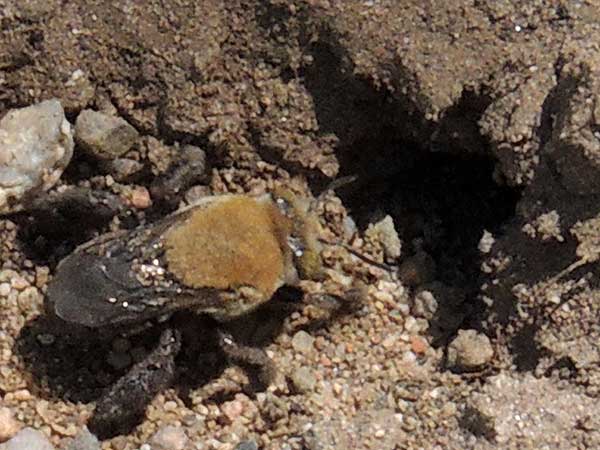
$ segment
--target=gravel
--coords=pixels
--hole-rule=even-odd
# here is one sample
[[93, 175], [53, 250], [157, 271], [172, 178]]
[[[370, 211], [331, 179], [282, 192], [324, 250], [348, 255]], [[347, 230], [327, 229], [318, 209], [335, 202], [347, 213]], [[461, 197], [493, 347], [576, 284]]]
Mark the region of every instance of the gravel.
[[0, 215], [24, 209], [26, 200], [52, 187], [58, 180], [73, 155], [73, 139], [70, 123], [66, 120], [60, 100], [52, 99], [24, 108], [11, 110], [0, 120]]

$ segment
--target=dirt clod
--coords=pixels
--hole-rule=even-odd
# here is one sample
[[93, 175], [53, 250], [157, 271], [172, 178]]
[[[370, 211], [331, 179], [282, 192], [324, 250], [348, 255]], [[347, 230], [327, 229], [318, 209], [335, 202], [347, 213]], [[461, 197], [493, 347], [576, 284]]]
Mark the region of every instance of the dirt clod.
[[493, 356], [493, 349], [488, 337], [474, 330], [460, 330], [457, 337], [448, 345], [448, 365], [458, 370], [463, 370], [468, 371], [480, 369], [490, 362]]

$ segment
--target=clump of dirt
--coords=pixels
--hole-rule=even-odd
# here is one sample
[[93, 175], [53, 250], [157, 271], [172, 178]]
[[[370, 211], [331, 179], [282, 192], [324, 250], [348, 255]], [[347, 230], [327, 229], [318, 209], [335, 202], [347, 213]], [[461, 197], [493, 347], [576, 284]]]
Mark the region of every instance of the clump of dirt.
[[[323, 322], [311, 308], [290, 314], [260, 311], [237, 329], [265, 348], [281, 373], [269, 388], [256, 390], [245, 371], [224, 365], [212, 341], [183, 351], [181, 384], [157, 397], [147, 409], [145, 420], [128, 433], [103, 442], [102, 449], [137, 449], [167, 425], [182, 428], [187, 448], [229, 449], [256, 444], [262, 448], [492, 448], [495, 444], [539, 448], [551, 419], [534, 411], [551, 410], [553, 396], [577, 399], [563, 404], [553, 444], [557, 448], [597, 445], [593, 422], [600, 387], [597, 266], [600, 111], [597, 106], [600, 59], [597, 7], [580, 1], [527, 3], [514, 1], [447, 2], [330, 0], [191, 2], [168, 0], [131, 4], [79, 1], [34, 0], [2, 4], [0, 15], [0, 114], [50, 98], [59, 98], [71, 123], [86, 108], [123, 118], [141, 134], [138, 140], [117, 164], [100, 161], [77, 148], [57, 190], [94, 191], [108, 207], [75, 210], [65, 203], [0, 219], [0, 400], [22, 424], [42, 430], [55, 445], [63, 445], [83, 427], [99, 394], [156, 343], [155, 331], [145, 332], [128, 342], [73, 341], [45, 331], [42, 299], [56, 263], [76, 245], [101, 232], [127, 229], [159, 218], [203, 195], [227, 192], [261, 193], [282, 185], [315, 197], [335, 178], [354, 174], [356, 181], [320, 198], [319, 210], [326, 239], [342, 240], [378, 262], [378, 266], [335, 246], [325, 250], [329, 285], [340, 287], [355, 279], [368, 284], [368, 298], [359, 312]], [[495, 357], [478, 373], [457, 374], [445, 369], [445, 344], [463, 327], [489, 336]], [[383, 265], [384, 249], [362, 232], [389, 214], [402, 243], [400, 257]], [[191, 181], [180, 192], [164, 179], [180, 171], [190, 146], [201, 152], [204, 175], [180, 178]], [[500, 417], [497, 397], [512, 402], [514, 418]], [[524, 433], [520, 413], [536, 416], [530, 433]], [[315, 296], [324, 286], [308, 284], [304, 291]], [[511, 398], [513, 389], [536, 402]], [[168, 195], [160, 195], [160, 186], [170, 186]]]

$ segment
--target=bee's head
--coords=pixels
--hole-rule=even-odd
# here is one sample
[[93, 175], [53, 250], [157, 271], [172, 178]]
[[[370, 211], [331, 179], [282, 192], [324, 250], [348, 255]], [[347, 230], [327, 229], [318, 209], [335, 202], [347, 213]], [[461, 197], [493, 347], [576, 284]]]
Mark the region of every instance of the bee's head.
[[320, 226], [318, 219], [314, 211], [314, 203], [307, 199], [301, 197], [288, 190], [282, 189], [277, 189], [273, 194], [273, 199], [279, 210], [285, 217], [289, 218], [292, 226], [287, 241], [287, 243], [293, 255], [295, 266], [301, 279], [319, 279], [322, 269], [322, 262], [321, 255], [322, 247], [318, 239]]

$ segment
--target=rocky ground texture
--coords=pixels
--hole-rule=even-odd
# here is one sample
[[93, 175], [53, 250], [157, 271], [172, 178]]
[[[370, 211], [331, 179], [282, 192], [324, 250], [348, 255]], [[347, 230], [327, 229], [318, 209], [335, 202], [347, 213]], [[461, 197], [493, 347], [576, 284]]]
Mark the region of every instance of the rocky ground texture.
[[[220, 1], [153, 0], [146, 2], [0, 0], [0, 310], [0, 449], [120, 450], [385, 449], [600, 448], [600, 382], [598, 261], [600, 254], [600, 6], [595, 0], [477, 1], [368, 0]], [[368, 284], [368, 296], [356, 312], [324, 321], [311, 306], [290, 314], [261, 311], [233, 326], [247, 342], [263, 346], [279, 372], [265, 389], [255, 389], [251, 374], [224, 363], [212, 347], [183, 350], [180, 381], [149, 404], [144, 420], [124, 434], [99, 441], [84, 427], [100, 394], [158, 342], [153, 331], [130, 337], [74, 339], [49, 327], [43, 311], [44, 293], [58, 261], [76, 246], [101, 232], [128, 228], [157, 219], [203, 195], [227, 192], [260, 193], [282, 185], [316, 197], [332, 179], [354, 174], [357, 180], [322, 198], [319, 209], [324, 239], [342, 241], [391, 269], [377, 267], [336, 246], [326, 249], [327, 279], [302, 286], [309, 297], [329, 289], [341, 293], [355, 278]], [[45, 133], [26, 133], [14, 117], [27, 117], [32, 127], [43, 123]], [[37, 165], [22, 159], [16, 145], [36, 151]], [[46, 123], [30, 119], [41, 110], [47, 110]], [[33, 111], [20, 109], [54, 99]]]

